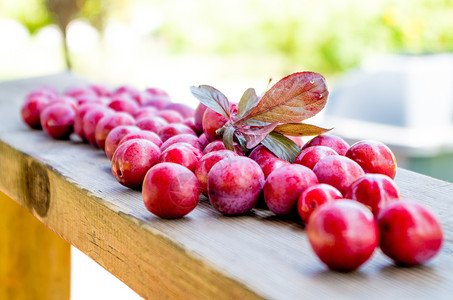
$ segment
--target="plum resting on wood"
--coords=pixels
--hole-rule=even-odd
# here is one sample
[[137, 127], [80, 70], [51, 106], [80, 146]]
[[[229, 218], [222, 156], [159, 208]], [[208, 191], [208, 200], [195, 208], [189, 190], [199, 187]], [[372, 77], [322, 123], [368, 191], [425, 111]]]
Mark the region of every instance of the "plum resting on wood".
[[44, 131], [50, 136], [55, 139], [68, 139], [70, 135], [73, 131], [73, 126], [75, 118], [75, 110], [69, 105], [62, 103], [55, 103], [51, 104], [43, 109], [40, 114], [40, 119], [41, 125]]
[[199, 163], [202, 156], [202, 152], [198, 149], [191, 145], [187, 143], [180, 142], [173, 144], [164, 150], [159, 158], [159, 162], [171, 162], [179, 164], [185, 167], [194, 172], [196, 167]]
[[283, 166], [270, 173], [266, 180], [263, 191], [264, 195], [264, 200], [271, 211], [278, 215], [287, 215], [296, 210], [297, 208], [297, 202], [300, 195], [304, 190], [313, 185], [318, 184], [318, 179], [312, 170], [304, 166], [296, 164]]
[[302, 148], [302, 150], [303, 150], [309, 147], [316, 146], [325, 146], [331, 148], [340, 155], [345, 155], [347, 151], [349, 148], [349, 144], [341, 138], [335, 135], [331, 134], [322, 134], [315, 137], [306, 143]]
[[114, 153], [123, 137], [130, 133], [134, 132], [135, 133], [140, 132], [140, 128], [137, 127], [132, 125], [120, 125], [111, 130], [107, 136], [106, 140], [105, 141], [105, 152], [108, 158], [112, 159]]
[[339, 271], [352, 271], [356, 269], [371, 257], [379, 243], [379, 234], [376, 221], [372, 213], [362, 204], [356, 201], [342, 199], [321, 206], [312, 213], [307, 226], [307, 234], [311, 247], [321, 261], [331, 269]]
[[145, 206], [150, 212], [162, 218], [177, 218], [185, 216], [195, 208], [199, 201], [199, 184], [197, 178], [190, 170], [183, 166], [173, 163], [164, 162], [155, 165], [148, 171], [143, 182], [142, 191], [142, 195]]
[[256, 162], [249, 158], [240, 156], [236, 156], [221, 160], [213, 166], [208, 175], [207, 187], [209, 199], [213, 207], [223, 214], [228, 215], [241, 214], [249, 211], [255, 206], [264, 184], [264, 175], [260, 167]]
[[208, 175], [211, 169], [215, 164], [221, 160], [235, 156], [239, 156], [235, 152], [228, 150], [220, 150], [216, 151], [210, 152], [202, 156], [198, 164], [195, 169], [195, 173], [200, 183], [200, 192], [207, 195], [207, 185]]
[[21, 114], [22, 118], [27, 125], [32, 128], [37, 129], [41, 129], [42, 127], [40, 121], [40, 113], [43, 108], [49, 103], [49, 99], [44, 96], [39, 95], [32, 97], [28, 98], [26, 102], [23, 105], [21, 109]]
[[97, 146], [103, 150], [105, 149], [105, 141], [110, 131], [114, 128], [121, 125], [135, 125], [135, 120], [130, 114], [123, 112], [116, 112], [106, 116], [99, 120], [96, 126], [95, 131], [95, 139]]
[[342, 194], [336, 188], [332, 186], [327, 184], [321, 183], [322, 184], [317, 184], [307, 188], [304, 192], [302, 192], [298, 200], [297, 206], [299, 215], [304, 222], [308, 223], [309, 218], [315, 209], [324, 204], [333, 202], [334, 201], [343, 198]]
[[[112, 92], [105, 87], [72, 88], [61, 94], [52, 89], [41, 88], [29, 93], [21, 109], [22, 119], [30, 128], [41, 128], [52, 138], [65, 139], [74, 131], [81, 139], [104, 150], [111, 160], [111, 170], [117, 182], [129, 188], [141, 189], [145, 206], [150, 212], [162, 218], [180, 218], [197, 207], [200, 193], [207, 195], [213, 208], [225, 215], [244, 214], [255, 207], [258, 201], [265, 202], [270, 211], [277, 215], [289, 215], [296, 210], [307, 227], [306, 234], [315, 253], [331, 269], [341, 271], [353, 271], [369, 259], [379, 242], [382, 252], [399, 265], [410, 266], [425, 263], [439, 253], [443, 239], [441, 224], [427, 209], [412, 201], [401, 200], [394, 180], [397, 168], [395, 156], [386, 145], [378, 141], [364, 140], [350, 146], [338, 136], [326, 134], [328, 130], [301, 123], [288, 125], [290, 113], [297, 113], [291, 101], [317, 100], [328, 93], [324, 83], [310, 88], [310, 96], [303, 92], [296, 97], [287, 97], [289, 75], [284, 84], [277, 84], [261, 97], [248, 90], [237, 106], [212, 87], [201, 86], [193, 90], [208, 107], [200, 103], [196, 109], [181, 103], [172, 103], [167, 93], [157, 88], [152, 88], [142, 91], [129, 86], [122, 86]], [[290, 135], [304, 133], [300, 126], [321, 133], [301, 147], [301, 138]], [[319, 111], [324, 105], [311, 106], [307, 102], [305, 112]], [[290, 137], [298, 146], [280, 138], [278, 134]], [[316, 81], [308, 77], [300, 83], [310, 85]], [[225, 143], [234, 146], [235, 151], [225, 150]], [[251, 152], [242, 147], [245, 141], [250, 147]], [[279, 113], [275, 108], [281, 108], [288, 113]], [[269, 136], [267, 129], [275, 131]]]
[[361, 166], [365, 173], [377, 173], [386, 175], [393, 179], [395, 177], [397, 165], [395, 157], [392, 151], [384, 144], [382, 142], [370, 140], [364, 140], [356, 143], [351, 146], [347, 152], [346, 156], [358, 163]]
[[112, 160], [111, 169], [113, 175], [118, 182], [123, 185], [130, 188], [136, 189], [141, 187], [144, 178], [148, 170], [157, 163], [161, 153], [159, 148], [155, 144], [148, 140], [142, 139], [132, 139], [119, 145], [114, 154]]
[[313, 171], [316, 175], [320, 183], [324, 183], [329, 184], [336, 187], [344, 196], [351, 184], [359, 178], [364, 176], [364, 172], [360, 166], [355, 162], [347, 157], [339, 155], [330, 155], [332, 156], [327, 156], [322, 159], [314, 166]]
[[443, 240], [443, 233], [441, 225], [435, 216], [426, 208], [412, 200], [405, 199], [391, 204], [382, 209], [377, 218], [380, 231], [380, 247], [383, 253], [390, 258], [397, 264], [409, 266], [422, 264], [430, 260], [438, 254], [441, 248]]
[[364, 176], [356, 180], [349, 188], [345, 196], [345, 198], [351, 199], [360, 202], [369, 208], [376, 217], [380, 211], [388, 205], [398, 200], [400, 198], [398, 189], [394, 181], [387, 175], [369, 173]]

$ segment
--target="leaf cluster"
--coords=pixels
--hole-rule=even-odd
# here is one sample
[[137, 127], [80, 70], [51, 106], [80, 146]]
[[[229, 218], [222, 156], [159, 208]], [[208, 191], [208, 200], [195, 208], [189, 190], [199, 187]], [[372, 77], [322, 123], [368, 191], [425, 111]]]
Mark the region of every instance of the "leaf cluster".
[[261, 143], [280, 158], [292, 162], [300, 152], [299, 146], [287, 136], [313, 136], [321, 134], [330, 130], [301, 122], [315, 115], [323, 109], [327, 101], [328, 93], [326, 82], [323, 76], [314, 72], [298, 72], [285, 77], [279, 81], [260, 97], [256, 93], [254, 89], [250, 88], [245, 91], [238, 104], [236, 113], [236, 107], [232, 108], [226, 96], [216, 89], [208, 85], [192, 86], [190, 91], [201, 103], [228, 119], [224, 126], [218, 130], [227, 149], [233, 150], [233, 141], [237, 140], [245, 150], [252, 149]]

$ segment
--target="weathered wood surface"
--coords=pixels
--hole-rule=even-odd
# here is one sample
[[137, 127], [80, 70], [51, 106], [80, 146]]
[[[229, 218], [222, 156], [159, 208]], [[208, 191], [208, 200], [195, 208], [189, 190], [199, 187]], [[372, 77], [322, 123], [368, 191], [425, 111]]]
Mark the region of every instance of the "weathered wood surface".
[[20, 205], [1, 192], [0, 194], [0, 299], [70, 299], [70, 245], [40, 222], [36, 218]]
[[372, 259], [357, 272], [346, 274], [328, 271], [317, 259], [310, 248], [302, 225], [294, 221], [276, 218], [269, 212], [257, 209], [245, 216], [225, 217], [213, 210], [205, 200], [186, 217], [176, 220], [159, 219], [145, 210], [140, 192], [121, 187], [111, 175], [109, 161], [101, 151], [75, 141], [56, 141], [49, 138], [42, 132], [28, 129], [20, 120], [19, 109], [25, 95], [31, 88], [46, 84], [60, 89], [83, 82], [68, 73], [53, 76], [1, 83], [0, 88], [0, 189], [32, 212], [36, 217], [69, 242], [81, 250], [145, 298], [236, 298], [303, 299], [394, 299], [401, 298], [424, 299], [451, 299], [453, 292], [453, 185], [408, 171], [399, 169], [396, 180], [403, 196], [413, 198], [428, 206], [440, 217], [445, 233], [445, 241], [440, 255], [424, 266], [413, 268], [396, 268], [378, 249]]

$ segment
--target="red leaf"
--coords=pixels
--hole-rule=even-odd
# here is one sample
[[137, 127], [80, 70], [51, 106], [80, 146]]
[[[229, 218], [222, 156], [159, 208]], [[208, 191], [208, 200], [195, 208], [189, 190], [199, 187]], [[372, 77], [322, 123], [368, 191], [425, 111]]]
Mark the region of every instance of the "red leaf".
[[278, 124], [278, 122], [275, 122], [268, 125], [260, 127], [253, 127], [245, 129], [243, 128], [239, 128], [237, 129], [237, 133], [241, 135], [246, 141], [247, 143], [246, 145], [248, 149], [251, 149], [256, 146], [262, 141], [265, 139], [268, 134], [274, 130], [274, 129]]
[[260, 101], [254, 109], [247, 116], [237, 121], [241, 123], [248, 119], [252, 119], [270, 123], [277, 122], [284, 123], [295, 122], [300, 122], [308, 118], [313, 116], [323, 109], [326, 103], [328, 95], [328, 91], [324, 77], [318, 73], [310, 72], [300, 72], [289, 75], [278, 82], [269, 90], [265, 93]]

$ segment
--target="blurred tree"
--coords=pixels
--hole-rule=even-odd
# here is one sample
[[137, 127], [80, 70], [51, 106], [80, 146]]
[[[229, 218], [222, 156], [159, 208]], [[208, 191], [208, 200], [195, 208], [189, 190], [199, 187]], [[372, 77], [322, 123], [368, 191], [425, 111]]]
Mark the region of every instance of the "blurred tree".
[[67, 38], [67, 27], [71, 20], [72, 20], [78, 15], [82, 8], [86, 0], [46, 0], [45, 3], [48, 10], [53, 21], [57, 24], [63, 35], [63, 39], [64, 45], [63, 44], [65, 60], [67, 69], [71, 70], [72, 65], [69, 52]]

